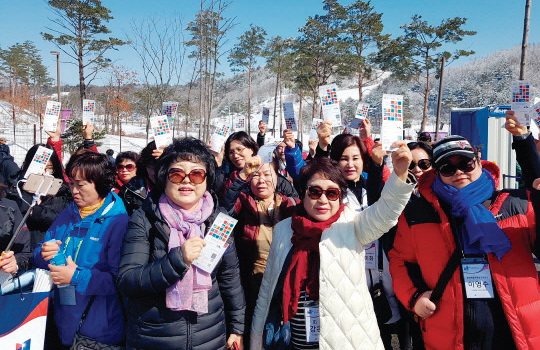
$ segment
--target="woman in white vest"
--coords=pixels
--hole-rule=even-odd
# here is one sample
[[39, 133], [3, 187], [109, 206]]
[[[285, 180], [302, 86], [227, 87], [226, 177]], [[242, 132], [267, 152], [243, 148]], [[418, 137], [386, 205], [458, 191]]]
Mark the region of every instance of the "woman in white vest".
[[371, 298], [366, 282], [364, 245], [378, 238], [396, 224], [399, 217], [410, 196], [413, 186], [405, 183], [407, 172], [412, 156], [404, 142], [393, 144], [397, 149], [392, 155], [395, 174], [388, 179], [378, 202], [361, 212], [356, 212], [343, 203], [347, 188], [346, 182], [341, 172], [333, 161], [327, 158], [316, 158], [300, 170], [301, 204], [296, 215], [279, 223], [274, 230], [274, 236], [256, 307], [251, 329], [251, 349], [378, 349], [383, 349]]

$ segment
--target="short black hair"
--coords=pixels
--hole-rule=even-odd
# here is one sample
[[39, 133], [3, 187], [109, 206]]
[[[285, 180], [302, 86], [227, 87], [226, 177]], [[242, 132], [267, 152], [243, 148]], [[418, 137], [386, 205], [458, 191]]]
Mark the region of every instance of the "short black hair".
[[155, 170], [155, 186], [150, 192], [156, 200], [164, 193], [166, 184], [169, 167], [174, 163], [181, 160], [193, 162], [200, 162], [205, 165], [206, 171], [207, 190], [214, 190], [217, 164], [214, 157], [210, 152], [207, 146], [201, 141], [192, 137], [184, 137], [186, 138], [175, 139], [173, 143], [166, 148], [161, 156], [158, 160]]
[[36, 144], [29, 149], [25, 157], [21, 171], [21, 174], [24, 175], [28, 169], [37, 150], [41, 146], [53, 150], [50, 160], [53, 166], [53, 174], [52, 174], [55, 178], [64, 180], [64, 175], [63, 166], [54, 148], [50, 145], [40, 144]]
[[242, 144], [244, 147], [249, 148], [253, 151], [253, 155], [256, 155], [259, 149], [258, 145], [254, 139], [244, 131], [239, 131], [230, 135], [226, 141], [225, 144], [224, 154], [227, 160], [230, 161], [229, 157], [230, 145], [234, 140]]
[[432, 140], [431, 134], [428, 132], [420, 132], [418, 136], [418, 141], [429, 142], [433, 141]]
[[110, 156], [114, 155], [114, 150], [110, 149], [107, 149], [106, 152], [106, 154]]
[[122, 163], [125, 160], [130, 160], [134, 162], [137, 166], [137, 160], [138, 162], [140, 155], [132, 151], [126, 151], [118, 154], [115, 161], [117, 165], [118, 164]]
[[411, 151], [418, 148], [424, 149], [423, 150], [428, 154], [429, 160], [432, 160], [433, 155], [433, 151], [431, 146], [426, 143], [422, 141], [417, 141], [419, 142], [410, 142], [406, 144]]
[[360, 137], [349, 134], [338, 134], [333, 140], [331, 144], [330, 158], [338, 163], [345, 149], [351, 146], [356, 146], [359, 148], [361, 156], [363, 163], [363, 170], [366, 169], [371, 159], [366, 145], [364, 141]]
[[300, 169], [299, 184], [300, 191], [299, 193], [300, 199], [304, 200], [308, 182], [314, 175], [319, 174], [323, 178], [327, 179], [335, 183], [339, 186], [341, 193], [340, 203], [346, 197], [347, 191], [347, 183], [342, 173], [339, 169], [336, 162], [329, 158], [325, 157], [316, 157]]
[[101, 199], [105, 198], [110, 192], [114, 185], [116, 177], [116, 169], [109, 160], [107, 155], [87, 149], [83, 149], [74, 153], [71, 157], [66, 167], [66, 172], [68, 177], [73, 178], [78, 172], [88, 182], [94, 183], [97, 193]]
[[157, 160], [152, 155], [153, 151], [157, 149], [155, 141], [151, 141], [144, 147], [140, 153], [137, 163], [137, 170], [136, 175], [141, 178], [146, 180], [151, 183], [150, 179], [148, 175], [148, 167], [155, 167]]

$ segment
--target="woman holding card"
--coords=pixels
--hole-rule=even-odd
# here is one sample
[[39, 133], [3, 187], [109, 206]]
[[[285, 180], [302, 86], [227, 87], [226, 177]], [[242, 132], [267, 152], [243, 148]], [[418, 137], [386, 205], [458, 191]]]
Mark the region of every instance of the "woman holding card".
[[393, 144], [399, 149], [392, 154], [395, 173], [388, 180], [378, 201], [360, 213], [343, 204], [347, 191], [347, 182], [333, 160], [325, 157], [316, 158], [303, 167], [300, 173], [301, 197], [302, 204], [291, 218], [282, 221], [276, 226], [251, 328], [251, 349], [269, 348], [277, 343], [291, 343], [293, 348], [312, 349], [383, 349], [376, 318], [366, 282], [364, 245], [378, 238], [394, 225], [408, 200], [413, 187], [405, 183], [407, 172], [412, 156], [403, 142]]
[[[419, 315], [425, 347], [429, 349], [540, 349], [540, 326], [538, 322], [540, 303], [538, 275], [531, 254], [540, 254], [535, 224], [535, 215], [527, 192], [519, 190], [497, 191], [501, 170], [493, 163], [480, 160], [475, 150], [465, 138], [452, 134], [433, 145], [433, 169], [420, 176], [418, 187], [421, 197], [410, 202], [399, 221], [394, 246], [390, 253], [390, 266], [396, 295], [407, 308]], [[508, 128], [514, 135], [514, 147], [520, 135], [526, 134], [526, 128], [517, 126]], [[411, 275], [411, 271], [417, 271], [418, 275]]]
[[256, 156], [247, 161], [245, 167], [241, 170], [239, 175], [224, 197], [222, 205], [232, 216], [238, 220], [234, 235], [239, 257], [241, 277], [246, 299], [246, 332], [250, 325], [266, 263], [273, 235], [274, 226], [279, 222], [293, 215], [296, 210], [297, 198], [288, 197], [276, 191], [279, 167], [279, 161], [275, 154], [272, 162], [261, 164], [261, 158]]
[[122, 249], [118, 281], [119, 289], [128, 299], [127, 349], [224, 349], [236, 343], [241, 350], [244, 327], [245, 300], [241, 284], [234, 239], [229, 236], [228, 247], [212, 273], [208, 273], [192, 264], [206, 244], [204, 238], [218, 214], [216, 209], [217, 199], [212, 190], [215, 182], [216, 164], [213, 156], [201, 141], [191, 138], [177, 140], [164, 151], [156, 166], [155, 184], [141, 210], [136, 211], [132, 216]]
[[85, 342], [85, 338], [111, 345], [121, 344], [124, 339], [124, 324], [120, 298], [115, 284], [122, 241], [129, 219], [120, 198], [112, 190], [115, 178], [115, 170], [106, 155], [83, 149], [71, 156], [66, 168], [73, 200], [58, 216], [45, 235], [44, 240], [34, 251], [34, 261], [37, 267], [50, 270], [52, 281], [58, 288], [54, 288], [54, 318], [63, 347], [68, 350], [74, 342]]

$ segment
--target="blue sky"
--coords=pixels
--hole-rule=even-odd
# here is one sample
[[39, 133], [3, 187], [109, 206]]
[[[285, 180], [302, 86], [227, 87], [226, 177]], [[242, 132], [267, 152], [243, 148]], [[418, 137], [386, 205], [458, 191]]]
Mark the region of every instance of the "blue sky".
[[[397, 36], [403, 34], [399, 26], [410, 22], [411, 16], [417, 13], [432, 24], [438, 24], [445, 18], [458, 16], [468, 18], [466, 29], [478, 31], [477, 35], [467, 38], [463, 42], [445, 48], [451, 51], [458, 48], [475, 50], [473, 58], [485, 56], [491, 52], [521, 44], [525, 1], [493, 0], [464, 0], [442, 1], [434, 0], [426, 5], [426, 1], [412, 0], [371, 0], [376, 12], [383, 12], [384, 32]], [[225, 14], [228, 18], [235, 17], [236, 27], [229, 33], [227, 47], [231, 48], [241, 34], [248, 29], [250, 24], [261, 26], [267, 31], [269, 37], [275, 36], [290, 37], [299, 35], [297, 29], [304, 24], [307, 17], [323, 13], [321, 0], [235, 0]], [[53, 24], [48, 20], [53, 17], [45, 0], [0, 0], [0, 11], [3, 15], [0, 24], [0, 47], [4, 49], [14, 44], [28, 40], [33, 41], [39, 49], [52, 77], [56, 77], [55, 58], [48, 52], [56, 49], [54, 45], [43, 40], [40, 33]], [[199, 8], [199, 0], [102, 0], [103, 5], [111, 9], [114, 19], [107, 24], [114, 37], [124, 38], [130, 29], [130, 21], [144, 18], [149, 15], [168, 16], [175, 14], [182, 16], [185, 24], [193, 19]], [[132, 49], [126, 46], [108, 56], [120, 64], [136, 71], [140, 69], [138, 58]], [[77, 67], [66, 63], [66, 55], [61, 56], [61, 84], [77, 84], [78, 79]], [[531, 24], [529, 38], [529, 44], [540, 43], [540, 11], [533, 2], [531, 10]], [[220, 68], [227, 76], [231, 74], [226, 63]], [[468, 58], [452, 63], [455, 65], [465, 63]], [[339, 0], [343, 4], [348, 4], [353, 0]]]

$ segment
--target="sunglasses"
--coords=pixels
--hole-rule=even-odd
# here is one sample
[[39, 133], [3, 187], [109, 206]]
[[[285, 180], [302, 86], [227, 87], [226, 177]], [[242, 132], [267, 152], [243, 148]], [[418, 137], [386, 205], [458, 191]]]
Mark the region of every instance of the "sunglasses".
[[476, 167], [476, 162], [475, 157], [471, 159], [467, 158], [463, 159], [456, 164], [446, 163], [441, 164], [438, 168], [438, 172], [445, 177], [450, 177], [454, 175], [458, 169], [465, 173], [473, 171]]
[[186, 177], [186, 175], [193, 184], [199, 184], [203, 183], [206, 177], [206, 172], [202, 169], [196, 169], [192, 170], [189, 174], [186, 174], [184, 170], [175, 168], [169, 170], [168, 177], [169, 181], [175, 184], [181, 184]]
[[309, 186], [306, 191], [309, 198], [314, 199], [314, 200], [318, 199], [324, 194], [329, 201], [335, 201], [339, 199], [341, 193], [340, 189], [336, 188], [331, 188], [324, 190], [321, 187], [317, 186]]
[[119, 171], [125, 168], [126, 170], [131, 171], [135, 169], [136, 167], [136, 165], [134, 164], [126, 164], [128, 165], [117, 164], [116, 167], [117, 170]]
[[418, 165], [419, 168], [425, 171], [431, 168], [431, 162], [427, 159], [420, 159], [417, 164], [416, 162], [412, 161], [409, 166], [409, 170], [412, 170]]

